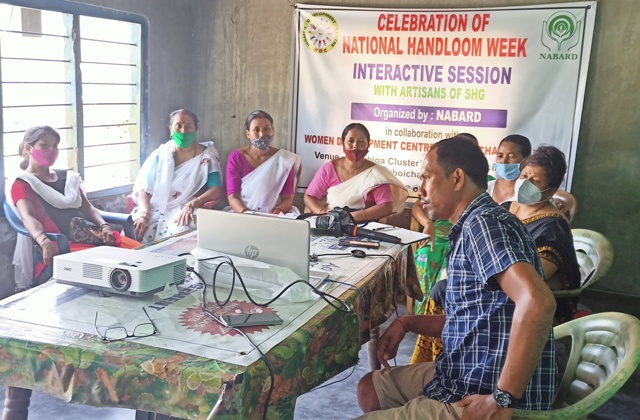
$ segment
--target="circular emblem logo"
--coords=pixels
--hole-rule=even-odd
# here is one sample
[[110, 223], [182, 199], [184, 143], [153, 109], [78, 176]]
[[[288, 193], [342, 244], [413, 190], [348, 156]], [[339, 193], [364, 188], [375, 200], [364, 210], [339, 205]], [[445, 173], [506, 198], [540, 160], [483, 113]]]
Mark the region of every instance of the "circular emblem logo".
[[259, 255], [259, 251], [257, 247], [253, 245], [250, 245], [246, 246], [244, 251], [246, 257], [253, 260], [256, 259]]
[[338, 24], [333, 16], [325, 12], [317, 12], [312, 14], [310, 18], [305, 21], [303, 26], [302, 35], [305, 44], [311, 51], [322, 54], [331, 51], [338, 41]]
[[559, 11], [550, 16], [548, 20], [543, 22], [542, 44], [550, 50], [561, 51], [568, 51], [572, 48], [577, 45], [580, 39], [580, 30], [581, 22], [572, 13], [565, 11]]

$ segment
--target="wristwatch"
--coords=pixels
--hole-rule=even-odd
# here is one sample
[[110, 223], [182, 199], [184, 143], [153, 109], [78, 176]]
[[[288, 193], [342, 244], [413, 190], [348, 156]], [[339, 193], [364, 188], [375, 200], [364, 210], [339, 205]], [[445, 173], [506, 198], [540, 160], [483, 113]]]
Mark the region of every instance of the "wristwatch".
[[515, 408], [519, 404], [520, 400], [515, 398], [509, 393], [496, 388], [493, 393], [493, 396], [497, 404], [502, 408]]

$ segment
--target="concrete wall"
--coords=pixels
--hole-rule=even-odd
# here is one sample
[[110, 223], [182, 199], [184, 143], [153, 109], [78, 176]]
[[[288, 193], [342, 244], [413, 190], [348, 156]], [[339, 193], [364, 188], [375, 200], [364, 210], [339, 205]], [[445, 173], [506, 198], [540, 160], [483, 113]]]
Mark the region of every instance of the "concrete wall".
[[[146, 15], [150, 22], [149, 151], [167, 139], [167, 115], [171, 110], [181, 107], [191, 108], [200, 118], [199, 138], [215, 140], [224, 165], [230, 151], [246, 143], [243, 125], [245, 116], [254, 109], [263, 109], [273, 114], [276, 133], [275, 146], [288, 145], [292, 16], [293, 2], [282, 0], [247, 0], [225, 1], [199, 0], [86, 0], [83, 2]], [[640, 142], [636, 140], [636, 133], [640, 132], [640, 119], [634, 115], [640, 107], [640, 77], [636, 47], [640, 41], [640, 3], [635, 0], [611, 0], [598, 3], [595, 30], [577, 158], [573, 190], [581, 205], [573, 226], [597, 230], [610, 238], [615, 248], [614, 264], [607, 277], [591, 287], [640, 297], [640, 283], [637, 278], [640, 265], [637, 261], [634, 244], [640, 230], [640, 197], [635, 176], [640, 165]], [[371, 7], [407, 7], [452, 8], [504, 6], [555, 3], [551, 0], [461, 0], [337, 1], [325, 0], [300, 3]], [[12, 241], [11, 234], [5, 236], [6, 222], [0, 220], [0, 271], [8, 272], [6, 253]]]

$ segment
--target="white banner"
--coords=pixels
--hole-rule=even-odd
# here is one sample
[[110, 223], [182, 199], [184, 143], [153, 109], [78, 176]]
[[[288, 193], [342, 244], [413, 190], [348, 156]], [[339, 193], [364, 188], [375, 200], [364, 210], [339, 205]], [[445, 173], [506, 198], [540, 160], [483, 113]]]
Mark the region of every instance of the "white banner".
[[494, 163], [499, 141], [511, 133], [529, 137], [534, 147], [543, 144], [555, 145], [565, 153], [569, 167], [565, 188], [570, 190], [595, 17], [596, 1], [547, 5], [475, 9], [370, 9], [304, 5], [298, 4], [294, 15], [292, 146], [302, 158], [303, 166], [299, 185], [306, 188], [318, 169], [327, 161], [343, 155], [339, 134], [352, 121], [364, 123], [370, 131], [372, 141], [367, 158], [392, 170], [416, 195], [420, 165], [432, 143], [465, 131], [476, 136], [490, 163]]

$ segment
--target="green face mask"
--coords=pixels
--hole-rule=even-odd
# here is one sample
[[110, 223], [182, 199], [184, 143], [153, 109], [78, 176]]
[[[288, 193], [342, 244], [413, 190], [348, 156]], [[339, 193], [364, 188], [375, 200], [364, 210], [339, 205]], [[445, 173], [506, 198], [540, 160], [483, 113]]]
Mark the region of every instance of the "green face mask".
[[177, 132], [173, 131], [171, 136], [173, 140], [179, 148], [186, 148], [190, 146], [194, 142], [196, 138], [196, 132], [185, 132], [187, 133]]

